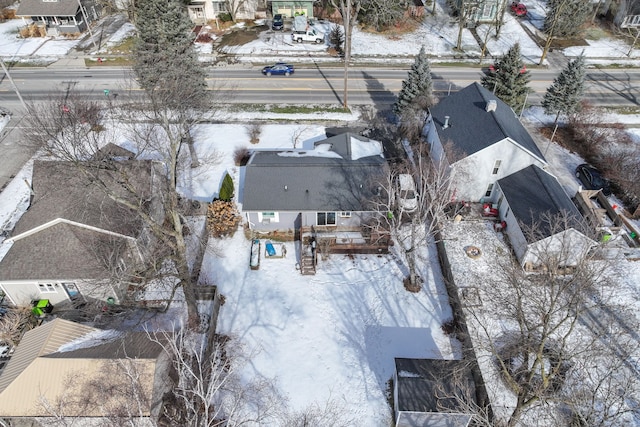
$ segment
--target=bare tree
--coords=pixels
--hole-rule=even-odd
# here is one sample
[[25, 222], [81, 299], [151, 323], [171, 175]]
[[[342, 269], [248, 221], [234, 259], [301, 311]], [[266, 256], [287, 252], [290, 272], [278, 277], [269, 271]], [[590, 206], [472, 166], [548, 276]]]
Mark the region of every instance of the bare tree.
[[[374, 226], [390, 230], [393, 238], [399, 243], [398, 247], [404, 255], [409, 269], [408, 288], [413, 291], [419, 290], [421, 286], [417, 276], [417, 250], [437, 234], [439, 224], [445, 214], [445, 209], [451, 200], [452, 190], [452, 177], [448, 166], [432, 162], [428, 156], [426, 144], [419, 142], [409, 149], [412, 153], [408, 160], [391, 167], [384, 177], [384, 182], [377, 183], [382, 190], [382, 196], [373, 201], [373, 210], [386, 214], [379, 217], [378, 222]], [[399, 190], [398, 183], [400, 175], [409, 175], [416, 185], [417, 203], [415, 209], [407, 210], [403, 203], [399, 203], [396, 196]], [[408, 141], [404, 146], [409, 147]]]
[[[557, 215], [546, 215], [525, 229], [529, 240], [540, 243], [534, 251], [539, 267], [535, 273], [526, 273], [517, 261], [507, 258], [501, 261], [497, 270], [492, 277], [491, 284], [480, 288], [482, 306], [470, 306], [466, 308], [467, 317], [471, 322], [470, 330], [476, 345], [492, 358], [501, 379], [515, 397], [512, 411], [505, 421], [509, 426], [516, 426], [525, 412], [539, 405], [556, 402], [568, 376], [573, 371], [575, 360], [586, 360], [592, 345], [601, 335], [590, 337], [577, 330], [585, 314], [595, 306], [594, 296], [599, 295], [603, 298], [608, 295], [611, 283], [603, 273], [603, 266], [593, 262], [593, 252], [584, 247], [576, 251], [576, 241], [571, 238], [571, 233], [562, 233], [572, 227], [586, 232], [571, 214], [563, 213]], [[497, 321], [503, 325], [502, 330], [495, 329]], [[545, 238], [548, 234], [556, 238]]]
[[362, 5], [362, 0], [330, 0], [332, 6], [338, 10], [342, 18], [344, 29], [345, 42], [344, 53], [344, 80], [343, 103], [344, 109], [348, 108], [348, 74], [351, 57], [352, 39], [353, 28], [355, 27], [357, 17]]
[[458, 5], [454, 6], [457, 13], [458, 30], [457, 41], [455, 49], [458, 50], [462, 50], [462, 35], [465, 28], [470, 25], [475, 25], [475, 16], [480, 8], [484, 6], [485, 0], [462, 0]]
[[10, 309], [4, 314], [0, 320], [0, 343], [4, 343], [8, 344], [12, 347], [15, 347], [20, 340], [23, 332], [33, 320], [33, 316], [28, 308], [22, 308], [19, 307]]
[[216, 336], [210, 348], [201, 335], [189, 328], [179, 327], [174, 331], [166, 333], [148, 333], [152, 340], [163, 346], [165, 352], [169, 355], [177, 384], [167, 397], [168, 403], [165, 407], [161, 420], [162, 425], [187, 425], [196, 427], [237, 426], [250, 421], [259, 424], [273, 416], [275, 401], [279, 400], [278, 393], [272, 389], [269, 381], [260, 379], [250, 382], [243, 382], [239, 372], [250, 359], [242, 347], [228, 336]]
[[[194, 110], [186, 107], [177, 111], [175, 103], [167, 105], [160, 101], [169, 94], [158, 93], [159, 97], [152, 96], [144, 105], [124, 106], [117, 110], [113, 104], [88, 102], [76, 99], [71, 95], [33, 105], [28, 121], [31, 125], [25, 135], [28, 141], [42, 147], [56, 159], [68, 161], [79, 170], [94, 187], [125, 208], [132, 212], [156, 241], [153, 257], [147, 260], [146, 276], [172, 274], [183, 291], [191, 324], [198, 325], [198, 317], [194, 282], [187, 258], [184, 204], [179, 196], [178, 187], [190, 168], [192, 159], [181, 149], [186, 145], [185, 134], [191, 139], [191, 130], [199, 120]], [[127, 169], [121, 168], [119, 159], [102, 155], [100, 150], [115, 138], [114, 133], [121, 132], [107, 116], [122, 120], [129, 120], [129, 139], [135, 146], [135, 159], [151, 158], [160, 160], [160, 166], [153, 173], [153, 195], [142, 192], [141, 183], [135, 182], [135, 177], [127, 175]], [[176, 97], [181, 99], [180, 84], [171, 89]], [[188, 89], [184, 99], [192, 92]]]

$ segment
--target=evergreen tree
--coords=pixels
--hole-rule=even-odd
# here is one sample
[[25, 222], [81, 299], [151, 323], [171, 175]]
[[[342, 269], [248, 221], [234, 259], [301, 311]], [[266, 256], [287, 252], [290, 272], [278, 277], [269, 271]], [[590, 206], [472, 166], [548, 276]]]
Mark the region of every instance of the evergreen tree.
[[530, 80], [530, 73], [526, 68], [521, 58], [519, 44], [516, 42], [502, 58], [495, 63], [492, 70], [482, 78], [481, 82], [482, 86], [493, 92], [499, 98], [511, 107], [514, 111], [523, 107], [527, 95], [530, 91], [528, 84]]
[[206, 74], [199, 62], [193, 43], [192, 25], [187, 16], [183, 4], [178, 0], [137, 0], [136, 5], [138, 38], [134, 48], [134, 70], [139, 84], [155, 101], [161, 101], [167, 106], [198, 107], [206, 101]]
[[546, 114], [556, 114], [554, 124], [557, 123], [560, 114], [569, 114], [577, 111], [580, 107], [580, 101], [584, 92], [585, 70], [584, 56], [582, 55], [571, 61], [567, 65], [556, 78], [545, 94], [542, 103]]
[[593, 10], [593, 6], [592, 2], [581, 0], [548, 0], [547, 3], [548, 10], [544, 22], [543, 31], [550, 37], [572, 37], [578, 35], [582, 26], [589, 18]]
[[417, 55], [406, 80], [403, 81], [402, 88], [394, 105], [393, 110], [396, 114], [400, 115], [409, 109], [417, 108], [422, 109], [429, 107], [432, 103], [432, 83], [430, 67], [424, 46], [422, 46], [418, 55]]

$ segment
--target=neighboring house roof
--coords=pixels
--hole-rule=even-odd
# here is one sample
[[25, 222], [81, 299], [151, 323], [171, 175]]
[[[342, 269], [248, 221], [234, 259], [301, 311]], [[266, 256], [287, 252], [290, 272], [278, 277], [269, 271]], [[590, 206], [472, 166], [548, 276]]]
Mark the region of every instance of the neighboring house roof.
[[55, 352], [61, 346], [91, 332], [97, 331], [98, 329], [73, 322], [57, 318], [38, 327], [28, 331], [24, 335], [10, 360], [0, 374], [0, 393], [4, 392], [7, 388], [37, 357]]
[[377, 194], [386, 166], [381, 143], [349, 133], [344, 133], [315, 143], [315, 150], [267, 151], [258, 151], [253, 154], [246, 167], [243, 198], [243, 211], [360, 211], [373, 210], [366, 204]]
[[[528, 132], [520, 122], [511, 108], [497, 97], [478, 83], [475, 82], [465, 88], [440, 100], [437, 104], [430, 109], [434, 124], [443, 146], [450, 140], [458, 154], [468, 156], [480, 151], [508, 137], [539, 158], [544, 162], [544, 157]], [[496, 100], [495, 111], [485, 111], [489, 100]], [[446, 121], [445, 116], [449, 117], [447, 127], [443, 129]]]
[[[128, 384], [139, 387], [145, 398], [136, 403], [145, 402], [140, 415], [148, 416], [151, 409], [151, 399], [157, 360], [164, 351], [161, 345], [151, 341], [145, 332], [130, 333], [122, 337], [105, 335], [104, 331], [60, 319], [56, 319], [26, 333], [0, 377], [0, 416], [12, 417], [25, 416], [49, 416], [53, 415], [43, 406], [45, 402], [65, 416], [95, 417], [108, 415], [103, 411], [116, 410], [128, 404], [126, 393], [105, 393], [104, 390], [126, 390], [127, 375], [133, 372], [117, 371], [118, 367], [136, 370], [135, 375], [141, 379], [140, 384]], [[92, 399], [99, 399], [100, 405], [96, 404]]]
[[[12, 232], [13, 237], [58, 218], [64, 218], [72, 221], [129, 236], [136, 236], [142, 228], [137, 216], [112, 199], [96, 185], [92, 183], [93, 178], [85, 174], [70, 162], [62, 161], [35, 161], [33, 166], [32, 187], [34, 194], [30, 206], [20, 219]], [[91, 169], [91, 174], [106, 182], [112, 190], [117, 191], [118, 195], [138, 204], [145, 204], [151, 197], [152, 161], [126, 161], [124, 162], [111, 162], [108, 169]], [[136, 189], [136, 196], [141, 196], [141, 200], [135, 200], [124, 189], [124, 185], [133, 185]], [[129, 180], [123, 183], [121, 177], [122, 172]], [[118, 168], [118, 173], [109, 169]]]
[[32, 0], [21, 0], [18, 8], [16, 12], [16, 16], [75, 16], [77, 13], [79, 8], [79, 4], [77, 0], [58, 0], [54, 1]]
[[35, 233], [14, 241], [11, 247], [0, 263], [0, 280], [28, 280], [32, 279], [45, 280], [104, 279], [111, 277], [116, 266], [110, 264], [120, 259], [129, 260], [133, 257], [130, 244], [127, 238], [110, 235], [76, 225], [63, 222], [59, 222]]
[[531, 165], [524, 169], [499, 180], [498, 183], [513, 214], [520, 224], [528, 228], [535, 226], [536, 236], [532, 236], [528, 233], [523, 233], [530, 243], [552, 235], [554, 231], [544, 219], [554, 215], [568, 214], [570, 222], [579, 232], [582, 216], [571, 199], [565, 192], [555, 177], [535, 165]]
[[[398, 411], [417, 412], [439, 412], [462, 413], [466, 412], [465, 407], [475, 399], [475, 384], [467, 362], [462, 360], [422, 359], [416, 359], [396, 358], [397, 396], [398, 400], [396, 403]], [[470, 402], [460, 402], [459, 397], [468, 398]]]

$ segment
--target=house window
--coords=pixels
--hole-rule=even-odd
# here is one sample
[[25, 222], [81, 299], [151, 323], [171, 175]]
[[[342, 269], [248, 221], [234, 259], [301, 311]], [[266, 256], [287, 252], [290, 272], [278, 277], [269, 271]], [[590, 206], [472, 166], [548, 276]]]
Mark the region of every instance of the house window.
[[48, 283], [44, 284], [38, 284], [38, 286], [40, 293], [57, 293], [57, 291], [55, 288], [54, 284]]
[[213, 9], [215, 13], [224, 13], [228, 12], [229, 9], [226, 3], [227, 2], [214, 2], [216, 1], [212, 2]]
[[492, 183], [488, 185], [485, 195], [485, 197], [490, 197], [493, 189], [494, 184]]
[[279, 222], [279, 216], [278, 212], [259, 212], [258, 215], [258, 221], [264, 224], [269, 224], [267, 223], [275, 222], [275, 223]]
[[504, 215], [504, 219], [506, 219], [508, 216], [510, 212], [510, 208], [507, 208], [507, 209]]
[[332, 225], [336, 225], [336, 213], [334, 212], [318, 212], [317, 215], [317, 226]]
[[352, 214], [351, 212], [340, 212], [340, 217], [343, 218], [351, 218]]
[[497, 174], [501, 165], [501, 160], [496, 160], [494, 165], [492, 173], [493, 175]]

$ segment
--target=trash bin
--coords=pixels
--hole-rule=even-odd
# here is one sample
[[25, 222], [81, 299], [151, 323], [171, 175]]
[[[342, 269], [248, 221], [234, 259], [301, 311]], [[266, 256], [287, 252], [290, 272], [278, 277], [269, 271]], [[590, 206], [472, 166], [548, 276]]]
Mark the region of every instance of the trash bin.
[[40, 300], [37, 300], [32, 303], [33, 304], [32, 313], [37, 317], [41, 317], [45, 314], [51, 313], [53, 309], [53, 306], [48, 299], [44, 299]]

